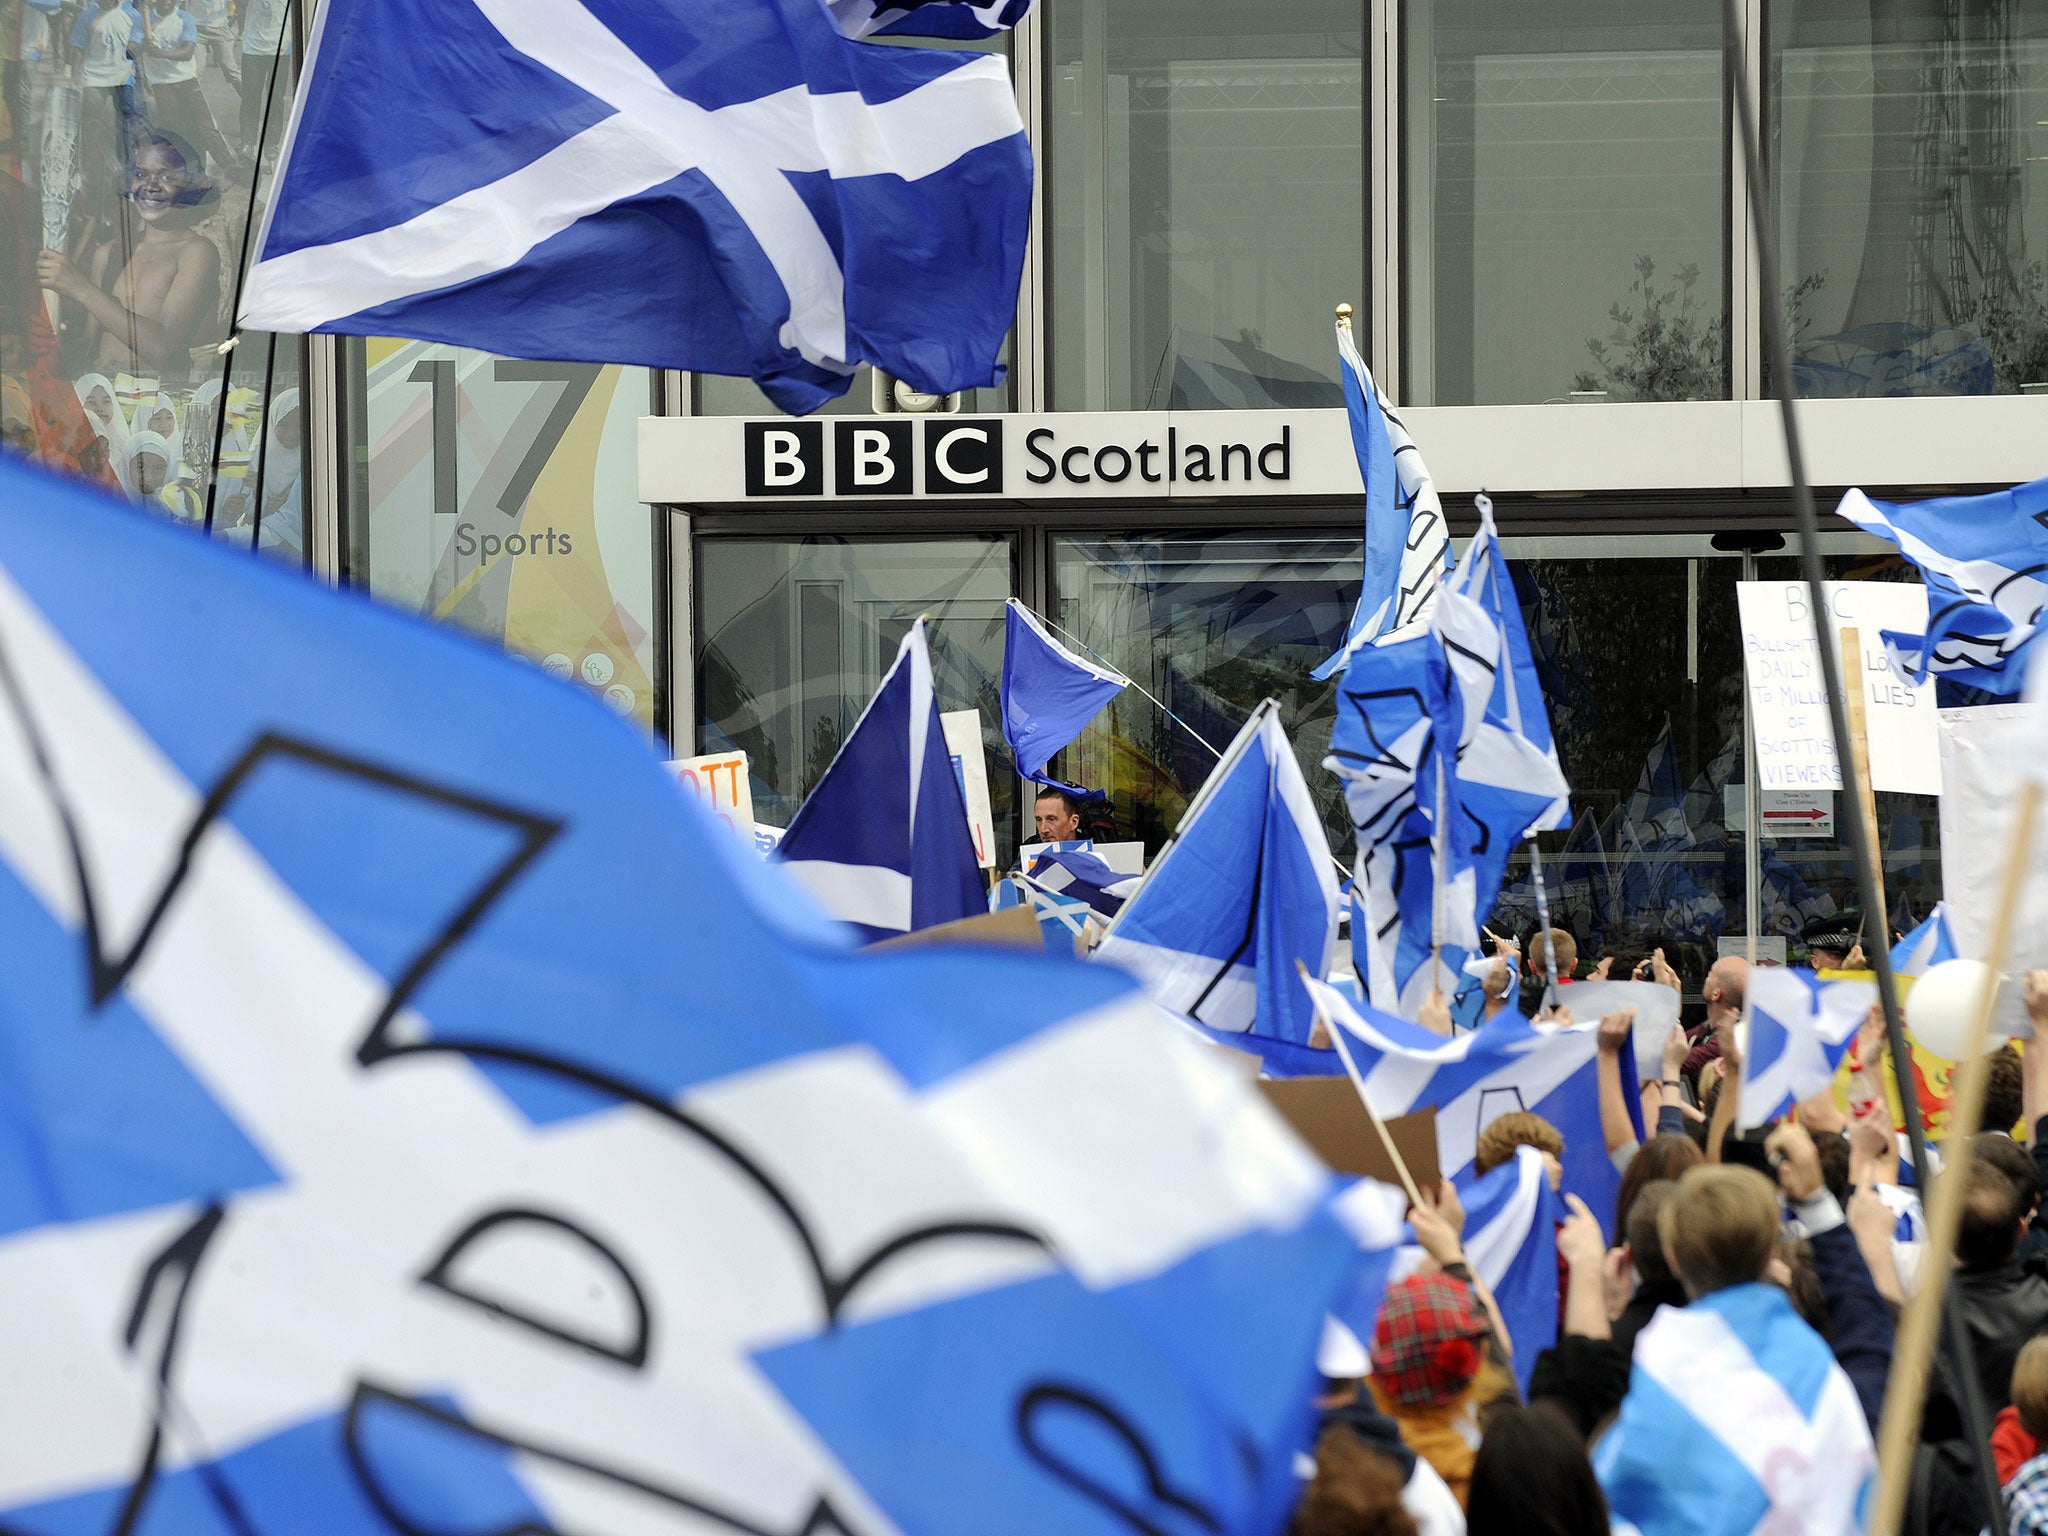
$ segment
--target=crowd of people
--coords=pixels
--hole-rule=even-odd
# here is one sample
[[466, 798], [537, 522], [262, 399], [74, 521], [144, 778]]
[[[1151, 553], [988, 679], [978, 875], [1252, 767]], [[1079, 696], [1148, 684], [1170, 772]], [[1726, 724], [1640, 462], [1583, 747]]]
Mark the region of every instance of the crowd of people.
[[[1323, 1427], [1292, 1529], [1299, 1536], [1447, 1536], [1460, 1531], [1555, 1536], [1863, 1529], [1899, 1319], [1920, 1282], [1927, 1235], [1920, 1188], [1885, 1092], [1887, 1046], [1882, 1014], [1872, 1009], [1844, 1064], [1844, 1080], [1771, 1128], [1736, 1133], [1746, 961], [1722, 958], [1698, 987], [1705, 1016], [1671, 1033], [1657, 1077], [1643, 1085], [1647, 1141], [1608, 1134], [1622, 1184], [1608, 1223], [1574, 1197], [1557, 1231], [1560, 1324], [1516, 1389], [1518, 1350], [1462, 1248], [1462, 1212], [1448, 1187], [1410, 1214], [1421, 1265], [1388, 1287], [1370, 1346], [1370, 1375], [1324, 1382]], [[2048, 1053], [2005, 1043], [1993, 1055], [1982, 1116], [1928, 1149], [1937, 1182], [1943, 1146], [1971, 1137], [1951, 1286], [1960, 1335], [1944, 1334], [1925, 1388], [1902, 1528], [1909, 1536], [2048, 1535], [2048, 1127]], [[1563, 1135], [1538, 1116], [1521, 1111], [1497, 1117], [1481, 1136], [1475, 1174], [1535, 1147], [1557, 1183]], [[1533, 936], [1530, 1004], [1567, 1016], [1577, 948], [1562, 931]], [[1518, 1005], [1519, 955], [1507, 944], [1481, 984], [1488, 1016]], [[1854, 923], [1809, 936], [1810, 959], [1825, 969], [1861, 963]], [[1680, 987], [1662, 951], [1590, 969]], [[2036, 1028], [2048, 1028], [2048, 971], [2026, 978], [2025, 1003]], [[1601, 1021], [1602, 1056], [1616, 1052], [1632, 1021], [1627, 1014]], [[1990, 1460], [2005, 1509], [1993, 1510], [1983, 1460]], [[1602, 1098], [1621, 1092], [1619, 1071], [1601, 1072]], [[1990, 1426], [1987, 1445], [1973, 1441], [1971, 1425]]]
[[244, 228], [260, 212], [252, 195], [266, 156], [273, 161], [281, 115], [264, 136], [265, 104], [290, 88], [289, 0], [0, 0], [0, 445], [24, 457], [114, 488], [175, 518], [201, 519], [218, 440], [220, 477], [212, 511], [215, 527], [266, 546], [296, 551], [303, 543], [298, 487], [297, 395], [243, 366], [230, 378], [219, 353]]

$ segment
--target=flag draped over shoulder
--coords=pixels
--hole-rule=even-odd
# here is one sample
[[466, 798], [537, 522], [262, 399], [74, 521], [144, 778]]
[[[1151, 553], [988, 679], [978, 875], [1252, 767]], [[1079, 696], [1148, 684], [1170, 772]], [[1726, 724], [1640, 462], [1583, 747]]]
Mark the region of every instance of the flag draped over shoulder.
[[1811, 971], [1775, 966], [1753, 968], [1744, 990], [1744, 1017], [1749, 1031], [1736, 1121], [1740, 1130], [1762, 1125], [1790, 1111], [1798, 1102], [1829, 1090], [1840, 1062], [1879, 995], [1873, 984], [1856, 981], [1823, 981]]
[[1682, 1308], [1662, 1308], [1637, 1337], [1630, 1387], [1617, 1420], [1592, 1449], [1593, 1466], [1606, 1495], [1616, 1531], [1645, 1536], [1741, 1536], [1775, 1528], [1844, 1533], [1860, 1530], [1877, 1463], [1870, 1431], [1854, 1388], [1825, 1343], [1797, 1314], [1782, 1287], [1750, 1283], [1709, 1294]]
[[1881, 503], [1852, 488], [1838, 506], [1840, 516], [1894, 545], [1919, 569], [1928, 593], [1929, 616], [1925, 636], [1884, 635], [1907, 680], [1918, 684], [1931, 674], [2002, 695], [2021, 692], [2025, 667], [2018, 660], [2037, 638], [2048, 593], [2048, 479], [1976, 497], [1942, 497], [1914, 503]]
[[1075, 655], [1052, 636], [1039, 618], [1015, 598], [1008, 600], [1001, 694], [1003, 730], [1021, 777], [1042, 783], [1056, 783], [1044, 777], [1045, 765], [1086, 727], [1103, 706], [1129, 685], [1129, 680], [1112, 668]]
[[1031, 202], [1032, 164], [1006, 61], [993, 55], [854, 42], [817, 0], [472, 0], [335, 0], [320, 8], [273, 199], [242, 298], [238, 324], [259, 329], [421, 338], [529, 358], [646, 365], [752, 377], [783, 410], [803, 413], [842, 393], [867, 362], [935, 394], [995, 383], [1018, 292]]
[[1094, 957], [1130, 969], [1160, 1004], [1214, 1030], [1252, 1033], [1305, 1047], [1313, 1031], [1313, 1006], [1300, 986], [1298, 965], [1318, 977], [1327, 974], [1335, 944], [1338, 914], [1336, 873], [1322, 826], [1272, 699], [1261, 703], [1217, 766], [1175, 836], [1122, 909]]
[[[1480, 1131], [1503, 1114], [1528, 1110], [1550, 1122], [1563, 1136], [1564, 1191], [1581, 1196], [1596, 1214], [1612, 1211], [1620, 1180], [1607, 1150], [1601, 1118], [1597, 1072], [1597, 1019], [1564, 1025], [1536, 1023], [1506, 1012], [1472, 1032], [1449, 1038], [1374, 1010], [1357, 1010], [1328, 984], [1312, 983], [1307, 988], [1334, 1027], [1342, 1027], [1374, 1112], [1387, 1119], [1428, 1107], [1436, 1109], [1440, 1169], [1463, 1188], [1473, 1183], [1472, 1164]], [[1623, 1042], [1620, 1066], [1623, 1085], [1636, 1083], [1632, 1046]], [[1624, 1091], [1638, 1141], [1644, 1136], [1638, 1096]]]
[[1450, 566], [1448, 527], [1438, 494], [1418, 449], [1398, 415], [1388, 410], [1355, 344], [1349, 323], [1336, 325], [1340, 371], [1354, 446], [1366, 494], [1365, 555], [1361, 593], [1342, 648], [1310, 674], [1318, 682], [1339, 673], [1362, 644], [1427, 618], [1437, 586]]
[[1170, 1487], [1178, 1514], [1201, 1531], [1278, 1530], [1297, 1495], [1290, 1458], [1311, 1431], [1312, 1352], [1358, 1249], [1324, 1209], [1330, 1182], [1254, 1093], [1108, 967], [966, 947], [865, 953], [671, 783], [643, 738], [581, 692], [463, 637], [227, 551], [11, 461], [0, 460], [0, 1094], [10, 1106], [0, 1143], [1, 1526], [31, 1536], [101, 1529], [123, 1509], [155, 1536], [318, 1530], [325, 1536], [520, 1529], [1129, 1536], [1103, 1489]]
[[923, 618], [907, 632], [891, 670], [780, 841], [775, 858], [830, 912], [872, 941], [982, 913], [988, 909], [964, 802], [939, 717]]

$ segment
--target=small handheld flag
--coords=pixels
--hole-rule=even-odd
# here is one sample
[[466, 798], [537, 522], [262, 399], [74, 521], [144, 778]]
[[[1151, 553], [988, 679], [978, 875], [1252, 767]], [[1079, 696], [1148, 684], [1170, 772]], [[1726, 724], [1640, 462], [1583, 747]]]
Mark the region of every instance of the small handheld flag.
[[1739, 1130], [1760, 1126], [1789, 1111], [1799, 1102], [1827, 1090], [1860, 1025], [1879, 998], [1875, 985], [1853, 981], [1823, 981], [1809, 971], [1776, 966], [1753, 968], [1743, 995], [1748, 1036], [1736, 1122]]

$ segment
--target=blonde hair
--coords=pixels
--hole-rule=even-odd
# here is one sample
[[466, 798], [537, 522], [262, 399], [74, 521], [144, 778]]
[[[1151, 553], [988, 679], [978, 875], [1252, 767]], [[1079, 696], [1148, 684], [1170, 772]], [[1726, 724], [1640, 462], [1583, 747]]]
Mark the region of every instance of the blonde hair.
[[1578, 953], [1575, 936], [1568, 931], [1555, 927], [1539, 933], [1533, 941], [1531, 957], [1533, 968], [1540, 973], [1545, 969], [1546, 938], [1550, 952], [1555, 954], [1558, 979], [1569, 979], [1577, 967]]
[[2025, 1344], [2017, 1357], [2010, 1382], [2010, 1395], [2022, 1428], [2038, 1441], [2048, 1441], [2048, 1335], [2036, 1335]]
[[1485, 1127], [1477, 1139], [1473, 1161], [1474, 1174], [1481, 1176], [1511, 1161], [1520, 1146], [1531, 1146], [1542, 1152], [1561, 1157], [1564, 1149], [1563, 1137], [1556, 1127], [1542, 1117], [1526, 1111], [1516, 1111], [1502, 1115]]
[[1775, 1250], [1782, 1223], [1777, 1194], [1770, 1182], [1754, 1170], [1733, 1165], [1705, 1164], [1688, 1169], [1658, 1213], [1658, 1232], [1668, 1260], [1689, 1294], [1696, 1298], [1725, 1288], [1760, 1280]]

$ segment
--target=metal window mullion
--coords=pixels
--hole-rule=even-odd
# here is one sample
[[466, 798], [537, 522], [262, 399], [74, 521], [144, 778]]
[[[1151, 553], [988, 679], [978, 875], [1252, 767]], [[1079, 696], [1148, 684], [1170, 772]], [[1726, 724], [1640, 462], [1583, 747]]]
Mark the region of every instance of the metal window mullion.
[[1401, 364], [1402, 241], [1401, 192], [1400, 0], [1368, 0], [1367, 62], [1362, 74], [1368, 98], [1362, 105], [1367, 144], [1367, 265], [1369, 332], [1373, 368], [1397, 401], [1407, 402], [1411, 396]]
[[[1761, 295], [1747, 170], [1736, 113], [1734, 83], [1724, 80], [1724, 96], [1728, 103], [1725, 127], [1730, 166], [1728, 216], [1729, 237], [1730, 387], [1735, 400], [1763, 399], [1760, 299]], [[1764, 57], [1767, 48], [1765, 0], [1744, 0], [1744, 61], [1753, 99], [1767, 119], [1768, 109], [1763, 102]]]
[[1029, 233], [1018, 305], [1013, 346], [1014, 410], [1041, 413], [1046, 407], [1046, 225], [1045, 187], [1049, 153], [1045, 129], [1046, 67], [1042, 13], [1034, 7], [1015, 28], [1010, 38], [1013, 84], [1038, 171], [1033, 180]]

